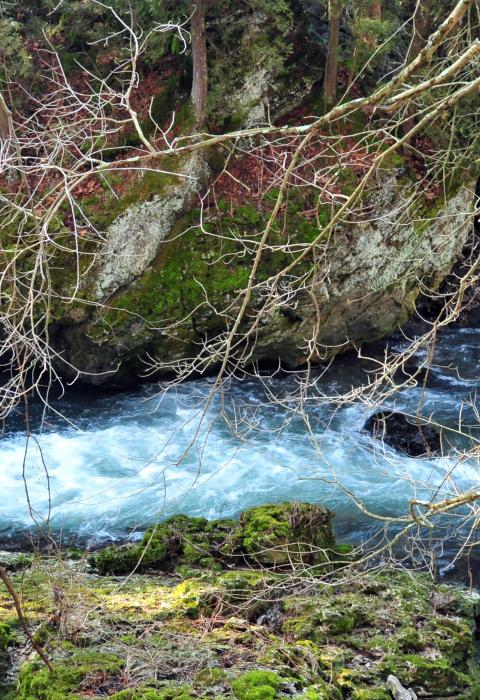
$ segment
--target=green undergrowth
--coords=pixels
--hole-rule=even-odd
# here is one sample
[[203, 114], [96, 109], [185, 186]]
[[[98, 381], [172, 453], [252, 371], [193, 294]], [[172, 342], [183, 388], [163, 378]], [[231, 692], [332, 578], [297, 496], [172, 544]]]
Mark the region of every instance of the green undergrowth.
[[[277, 560], [263, 564], [209, 559], [190, 562], [174, 556], [167, 570], [153, 570], [131, 575], [101, 575], [89, 567], [87, 554], [70, 558], [67, 551], [64, 558], [36, 557], [22, 569], [10, 568], [9, 573], [37, 642], [44, 646], [54, 669], [51, 674], [34, 654], [21, 664], [17, 681], [0, 695], [9, 700], [78, 700], [89, 697], [107, 697], [119, 700], [168, 700], [196, 698], [236, 698], [240, 700], [269, 700], [290, 696], [314, 700], [388, 700], [387, 677], [393, 673], [405, 687], [412, 687], [419, 697], [477, 699], [478, 691], [475, 634], [480, 608], [479, 594], [436, 584], [426, 575], [405, 571], [360, 572], [352, 569], [340, 579], [333, 570], [319, 579], [314, 568], [288, 569]], [[257, 534], [285, 540], [301, 533], [302, 510], [299, 504], [289, 512], [292, 529], [287, 534], [282, 525], [285, 506], [264, 506], [243, 519], [243, 540], [260, 552], [266, 540], [253, 538], [248, 526], [255, 520]], [[0, 587], [0, 658], [5, 668], [11, 658], [21, 658], [28, 644], [7, 591]], [[188, 533], [210, 537], [216, 524], [193, 518]]]

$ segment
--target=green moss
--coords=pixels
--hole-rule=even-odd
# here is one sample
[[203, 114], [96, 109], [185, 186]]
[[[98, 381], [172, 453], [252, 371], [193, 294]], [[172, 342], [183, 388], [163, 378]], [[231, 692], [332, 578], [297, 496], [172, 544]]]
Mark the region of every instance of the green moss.
[[101, 573], [127, 573], [136, 567], [140, 570], [148, 568], [172, 568], [174, 563], [190, 566], [207, 566], [214, 570], [216, 560], [234, 557], [238, 561], [241, 556], [253, 557], [262, 563], [275, 565], [303, 561], [315, 564], [328, 562], [333, 554], [335, 543], [331, 527], [331, 515], [329, 511], [319, 506], [298, 503], [288, 504], [266, 505], [251, 509], [242, 514], [238, 523], [231, 521], [217, 521], [210, 523], [204, 519], [178, 516], [169, 519], [146, 532], [140, 544], [121, 547], [109, 547], [90, 556], [90, 563]]
[[216, 685], [222, 682], [226, 677], [225, 671], [219, 668], [206, 668], [208, 669], [203, 669], [196, 674], [194, 680], [194, 685], [199, 686], [203, 688], [208, 688], [212, 686]]
[[18, 700], [76, 700], [81, 697], [79, 687], [87, 677], [99, 673], [115, 676], [121, 672], [123, 664], [115, 655], [96, 652], [82, 652], [78, 651], [62, 662], [58, 661], [54, 666], [54, 670], [50, 673], [48, 669], [39, 661], [28, 662], [22, 666], [20, 673], [17, 694]]
[[411, 626], [407, 626], [398, 635], [395, 641], [398, 649], [404, 652], [411, 652], [421, 650], [425, 645], [420, 634], [419, 630]]
[[337, 179], [341, 191], [343, 195], [350, 196], [354, 192], [358, 184], [358, 180], [356, 175], [353, 169], [349, 167], [345, 167], [338, 170]]
[[170, 518], [147, 531], [139, 544], [120, 547], [111, 547], [101, 550], [90, 557], [89, 561], [92, 566], [102, 573], [111, 573], [122, 574], [130, 572], [136, 567], [142, 570], [149, 568], [171, 568], [174, 562], [179, 560], [190, 565], [209, 557], [214, 538], [211, 527], [206, 519], [200, 518], [190, 518], [179, 514]]
[[[195, 352], [194, 340], [198, 335], [214, 334], [225, 330], [224, 319], [209, 312], [207, 303], [221, 309], [236, 299], [241, 291], [247, 286], [255, 251], [253, 245], [246, 250], [242, 240], [257, 240], [266, 225], [273, 202], [253, 202], [239, 207], [220, 199], [218, 206], [221, 215], [205, 222], [203, 230], [198, 227], [198, 213], [191, 210], [178, 219], [169, 236], [162, 244], [156, 259], [137, 281], [112, 299], [112, 309], [99, 321], [98, 332], [104, 340], [104, 331], [117, 337], [122, 334], [128, 337], [128, 330], [137, 317], [130, 314], [138, 314], [154, 327], [166, 319], [178, 321], [174, 338], [152, 334], [153, 342], [159, 345], [151, 351], [168, 356]], [[274, 249], [264, 251], [257, 275], [259, 281], [266, 279], [290, 263], [300, 247], [316, 239], [320, 232], [317, 222], [307, 219], [302, 213], [307, 203], [293, 201], [288, 205], [296, 208], [296, 213], [280, 215], [270, 231], [269, 241]], [[299, 272], [307, 275], [312, 273], [312, 258], [309, 254], [299, 265]], [[331, 209], [321, 205], [318, 213], [321, 227], [329, 221]], [[114, 204], [108, 215], [114, 214], [118, 204]], [[288, 326], [288, 318], [282, 321]]]
[[[232, 678], [243, 697], [272, 698], [283, 694], [282, 678], [310, 699], [340, 700], [340, 693], [352, 700], [385, 700], [384, 685], [391, 672], [407, 687], [412, 687], [421, 695], [437, 697], [473, 694], [475, 679], [472, 671], [476, 666], [473, 638], [479, 595], [443, 587], [449, 603], [449, 615], [434, 609], [436, 587], [427, 576], [404, 571], [357, 572], [347, 587], [335, 582], [334, 571], [329, 581], [296, 578], [296, 595], [285, 595], [291, 585], [291, 571], [231, 568], [219, 574], [201, 568], [201, 561], [189, 568], [195, 575], [182, 581], [170, 574], [137, 574], [124, 580], [94, 575], [86, 570], [84, 557], [65, 566], [58, 561], [38, 558], [24, 571], [12, 571], [12, 583], [22, 594], [22, 604], [56, 668], [48, 686], [45, 668], [39, 663], [25, 664], [20, 675], [21, 689], [11, 696], [23, 700], [78, 700], [83, 689], [89, 690], [100, 676], [113, 689], [124, 688], [123, 659], [135, 660], [161, 659], [172, 680], [117, 692], [118, 700], [140, 699], [145, 692], [149, 700], [171, 700], [178, 697], [228, 697]], [[175, 539], [181, 561], [182, 539], [178, 533], [207, 542], [217, 552], [237, 535], [240, 521], [209, 521], [181, 516], [165, 522], [164, 536]], [[25, 644], [8, 592], [0, 589], [0, 618], [14, 646]], [[49, 627], [56, 607], [51, 588], [61, 588], [68, 642], [61, 639], [61, 630]], [[259, 616], [274, 606], [282, 629], [259, 626]], [[254, 667], [257, 673], [273, 673], [277, 683], [265, 682], [255, 676], [246, 683], [243, 674]], [[229, 567], [245, 558], [246, 554], [217, 554]], [[290, 532], [300, 527], [306, 512], [296, 507], [297, 518], [289, 519]], [[82, 632], [69, 632], [78, 610], [82, 610]], [[272, 506], [270, 514], [276, 522], [283, 505]], [[370, 659], [368, 664], [358, 663], [362, 657]], [[188, 677], [191, 687], [180, 686]], [[88, 654], [79, 647], [88, 643]]]
[[281, 679], [277, 674], [271, 671], [265, 671], [260, 670], [256, 671], [251, 671], [232, 681], [232, 689], [235, 696], [239, 700], [272, 700], [277, 697]]
[[336, 605], [334, 601], [323, 600], [321, 604], [316, 598], [316, 608], [303, 615], [288, 617], [283, 623], [283, 631], [288, 634], [292, 634], [297, 639], [306, 639], [317, 642], [324, 642], [330, 637], [338, 636], [351, 633], [363, 618], [361, 609], [355, 607], [343, 600], [343, 605]]
[[306, 698], [306, 700], [341, 700], [342, 694], [338, 688], [332, 684], [325, 681], [320, 681], [306, 688], [302, 697]]
[[179, 160], [171, 158], [164, 165], [157, 163], [155, 167], [169, 171], [167, 172], [158, 172], [154, 170], [147, 170], [137, 180], [132, 180], [126, 193], [117, 197], [112, 195], [109, 189], [105, 190], [103, 197], [96, 195], [89, 199], [82, 201], [85, 213], [91, 223], [100, 230], [104, 230], [117, 218], [132, 206], [148, 200], [155, 195], [159, 196], [163, 194], [170, 188], [179, 183], [179, 177], [174, 174], [179, 166]]
[[373, 688], [360, 688], [354, 690], [351, 696], [351, 700], [391, 700], [391, 696], [389, 692], [385, 689]]
[[352, 545], [344, 543], [343, 544], [339, 544], [335, 546], [335, 552], [341, 555], [346, 556], [352, 553], [353, 549], [354, 549]]

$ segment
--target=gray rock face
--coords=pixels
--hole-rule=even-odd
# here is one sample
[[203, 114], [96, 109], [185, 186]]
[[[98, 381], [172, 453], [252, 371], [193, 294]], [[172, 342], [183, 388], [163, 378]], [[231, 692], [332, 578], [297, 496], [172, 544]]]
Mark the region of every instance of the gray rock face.
[[385, 337], [405, 322], [413, 309], [420, 290], [420, 279], [426, 287], [436, 288], [449, 271], [461, 252], [472, 226], [472, 190], [464, 187], [438, 210], [433, 221], [416, 217], [409, 200], [393, 176], [379, 183], [368, 203], [371, 213], [368, 220], [337, 230], [317, 256], [316, 275], [311, 294], [298, 295], [291, 304], [290, 314], [293, 321], [285, 327], [277, 311], [265, 321], [256, 350], [267, 357], [272, 355], [274, 347], [281, 348], [282, 357], [293, 366], [303, 363], [307, 353], [306, 349], [315, 338], [319, 358], [327, 358], [352, 345]]
[[387, 679], [387, 684], [390, 691], [394, 699], [395, 700], [417, 700], [417, 696], [414, 691], [410, 687], [409, 689], [405, 688], [395, 676], [391, 674]]
[[95, 272], [95, 298], [100, 302], [119, 289], [126, 286], [141, 275], [156, 256], [160, 244], [167, 237], [180, 214], [191, 204], [208, 174], [208, 168], [201, 154], [194, 153], [184, 165], [175, 185], [171, 185], [162, 195], [155, 195], [151, 200], [134, 205], [118, 218], [107, 230], [105, 245], [99, 257], [99, 264]]

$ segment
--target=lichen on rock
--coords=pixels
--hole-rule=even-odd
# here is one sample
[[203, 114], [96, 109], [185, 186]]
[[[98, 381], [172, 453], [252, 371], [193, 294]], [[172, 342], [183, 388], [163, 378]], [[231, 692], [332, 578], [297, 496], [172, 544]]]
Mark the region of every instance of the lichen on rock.
[[156, 257], [160, 245], [169, 235], [176, 220], [187, 207], [195, 205], [195, 195], [199, 193], [208, 175], [209, 170], [203, 154], [194, 153], [189, 159], [183, 160], [177, 172], [170, 172], [158, 173], [159, 189], [150, 199], [134, 204], [114, 220], [107, 229], [105, 236], [105, 242], [98, 254], [99, 263], [93, 272], [96, 299], [101, 301], [113, 293], [129, 284], [143, 273]]

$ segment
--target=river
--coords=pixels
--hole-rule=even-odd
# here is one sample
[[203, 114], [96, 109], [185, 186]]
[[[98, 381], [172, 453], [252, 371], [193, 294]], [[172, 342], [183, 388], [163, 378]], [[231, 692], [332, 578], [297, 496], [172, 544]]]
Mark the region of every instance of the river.
[[[422, 412], [455, 429], [461, 424], [471, 439], [451, 433], [446, 456], [432, 459], [413, 459], [373, 439], [362, 427], [373, 409], [361, 402], [340, 406], [319, 399], [320, 392], [333, 396], [366, 379], [360, 363], [350, 356], [337, 359], [328, 372], [315, 377], [317, 384], [300, 412], [297, 397], [302, 374], [279, 375], [262, 380], [250, 377], [229, 381], [222, 395], [216, 394], [204, 415], [205, 400], [212, 387], [212, 379], [192, 381], [167, 390], [159, 384], [148, 384], [128, 393], [108, 395], [73, 391], [53, 404], [62, 416], [50, 412], [42, 421], [40, 404], [33, 406], [33, 433], [27, 443], [20, 414], [11, 420], [0, 441], [0, 540], [10, 546], [35, 523], [46, 525], [66, 540], [96, 546], [119, 538], [134, 537], [155, 520], [179, 512], [211, 518], [234, 516], [251, 505], [295, 499], [321, 503], [336, 511], [335, 528], [340, 540], [365, 541], [378, 531], [379, 522], [366, 517], [352, 501], [351, 493], [375, 514], [393, 516], [407, 513], [409, 497], [428, 497], [440, 486], [440, 497], [450, 497], [458, 489], [474, 488], [478, 482], [479, 466], [475, 458], [459, 460], [455, 451], [468, 445], [477, 433], [474, 396], [480, 382], [480, 360], [477, 329], [462, 328], [446, 331], [438, 341], [427, 388], [422, 399]], [[422, 393], [418, 387], [401, 392], [389, 406], [415, 414]], [[454, 549], [448, 548], [440, 553], [447, 566]]]

